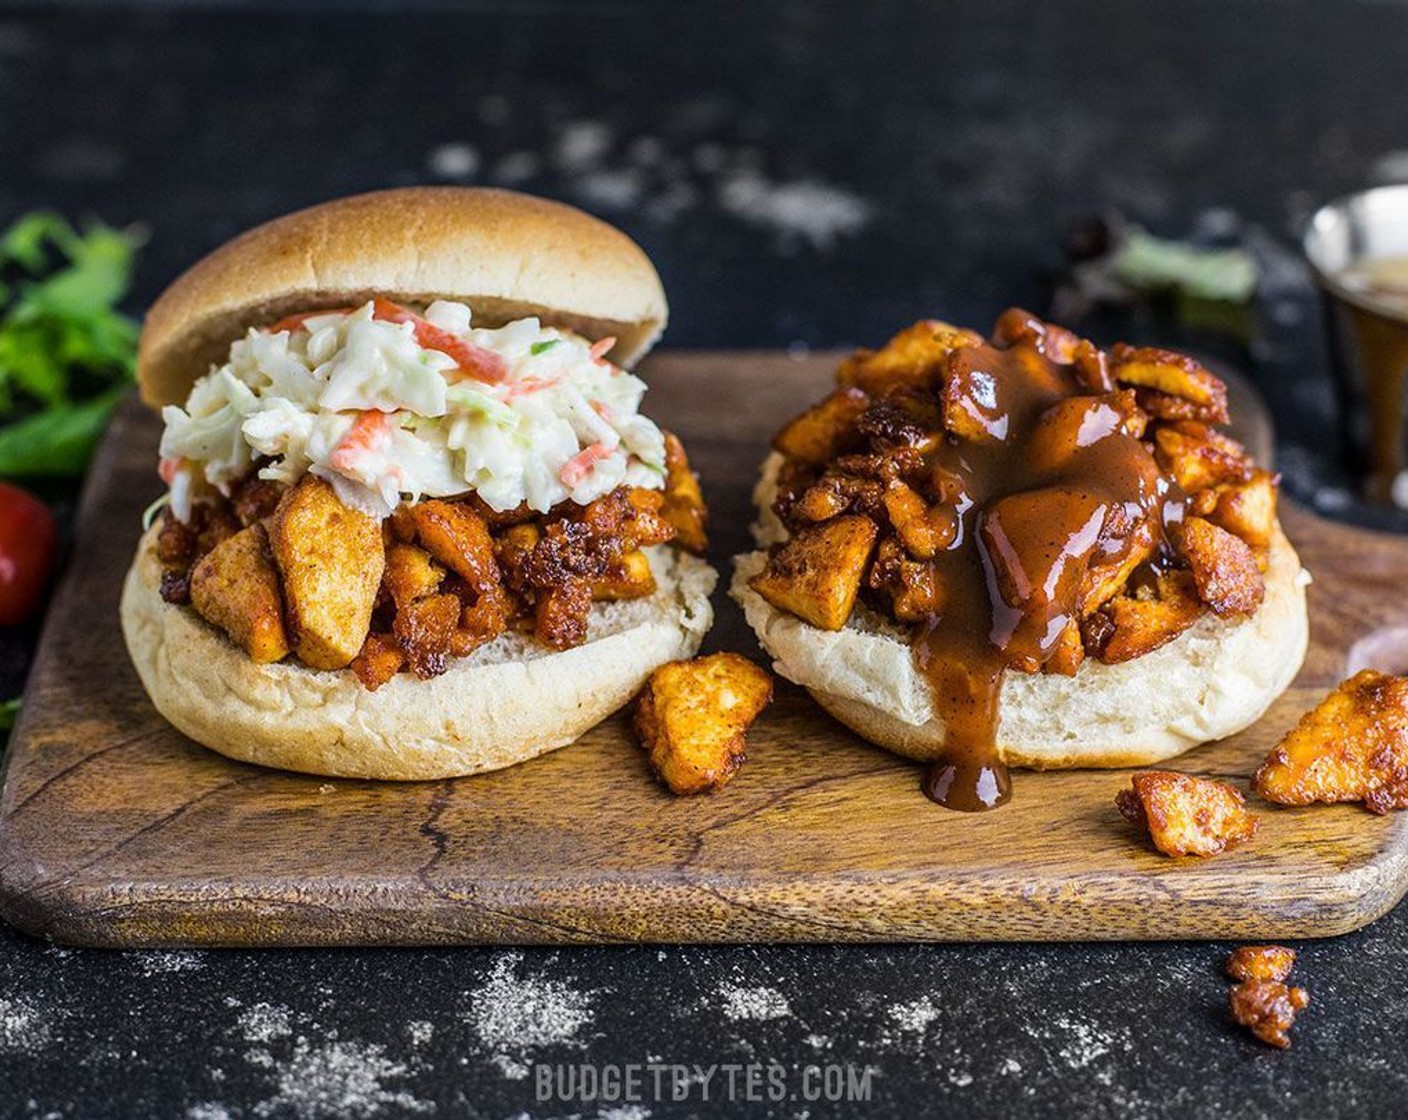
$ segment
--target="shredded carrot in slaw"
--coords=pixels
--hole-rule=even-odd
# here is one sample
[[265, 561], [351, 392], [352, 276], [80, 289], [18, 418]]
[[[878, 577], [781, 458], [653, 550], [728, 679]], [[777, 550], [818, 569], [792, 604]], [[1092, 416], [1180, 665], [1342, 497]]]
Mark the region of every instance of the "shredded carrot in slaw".
[[390, 431], [390, 420], [388, 414], [378, 411], [371, 410], [361, 412], [329, 456], [329, 463], [335, 469], [341, 471], [355, 468], [358, 455], [375, 447]]
[[583, 482], [596, 462], [610, 456], [614, 450], [599, 442], [588, 446], [566, 462], [559, 472], [559, 480], [571, 490]]
[[396, 323], [413, 323], [416, 343], [423, 348], [444, 353], [457, 363], [456, 372], [466, 377], [489, 383], [497, 383], [505, 380], [508, 374], [507, 363], [501, 355], [468, 342], [454, 334], [430, 323], [422, 317], [391, 301], [379, 298], [373, 301], [373, 317], [378, 320]]

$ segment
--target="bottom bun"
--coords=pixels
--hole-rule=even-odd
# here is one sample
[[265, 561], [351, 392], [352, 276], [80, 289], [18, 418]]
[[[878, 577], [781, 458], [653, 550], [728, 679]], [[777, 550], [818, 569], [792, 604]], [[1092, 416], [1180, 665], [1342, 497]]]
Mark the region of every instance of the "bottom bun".
[[120, 614], [128, 649], [150, 698], [164, 717], [191, 739], [231, 758], [277, 768], [327, 776], [397, 780], [443, 779], [503, 768], [569, 744], [628, 702], [655, 668], [668, 661], [693, 656], [713, 619], [709, 598], [718, 574], [704, 561], [669, 548], [650, 549], [658, 590], [648, 598], [595, 605], [585, 644], [563, 652], [550, 651], [523, 635], [509, 634], [458, 660], [443, 675], [424, 681], [402, 672], [373, 693], [364, 688], [349, 670], [316, 671], [295, 662], [259, 665], [188, 607], [169, 605], [159, 595], [161, 569], [151, 532], [143, 540], [124, 584]]
[[[1239, 731], [1256, 721], [1294, 678], [1304, 659], [1309, 636], [1304, 587], [1309, 581], [1293, 548], [1278, 528], [1270, 550], [1264, 602], [1254, 615], [1242, 620], [1223, 620], [1210, 613], [1173, 641], [1135, 660], [1110, 665], [1087, 659], [1074, 676], [1007, 672], [999, 701], [998, 748], [1007, 764], [1034, 768], [1121, 767], [1150, 764]], [[822, 707], [867, 740], [919, 761], [931, 761], [942, 754], [946, 727], [933, 708], [930, 687], [914, 664], [908, 631], [860, 606], [844, 630], [825, 632], [773, 607], [748, 587], [748, 579], [765, 567], [766, 552], [739, 556], [731, 592], [782, 676], [806, 688]]]

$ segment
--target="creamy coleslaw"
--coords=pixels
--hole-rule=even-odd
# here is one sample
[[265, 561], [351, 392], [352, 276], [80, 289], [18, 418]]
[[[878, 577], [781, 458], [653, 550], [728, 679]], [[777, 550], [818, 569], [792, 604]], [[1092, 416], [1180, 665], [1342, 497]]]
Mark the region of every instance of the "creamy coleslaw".
[[527, 317], [493, 330], [473, 327], [471, 309], [463, 303], [437, 300], [419, 314], [378, 299], [353, 310], [297, 316], [266, 329], [252, 329], [232, 346], [227, 361], [196, 381], [185, 406], [163, 408], [162, 468], [176, 516], [188, 520], [194, 493], [209, 485], [226, 492], [261, 459], [260, 477], [291, 483], [310, 472], [329, 481], [344, 504], [376, 517], [387, 517], [402, 501], [475, 493], [495, 511], [526, 505], [539, 513], [568, 500], [584, 505], [620, 486], [662, 488], [665, 448], [659, 427], [638, 412], [645, 383], [605, 361], [610, 338], [595, 343]]

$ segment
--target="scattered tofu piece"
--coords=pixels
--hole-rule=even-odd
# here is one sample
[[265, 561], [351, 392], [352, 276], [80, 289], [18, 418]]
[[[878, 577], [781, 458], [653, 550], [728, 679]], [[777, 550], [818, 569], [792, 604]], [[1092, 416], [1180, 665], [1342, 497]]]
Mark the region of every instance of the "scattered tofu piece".
[[1283, 1049], [1290, 1047], [1289, 1033], [1298, 1013], [1309, 1005], [1310, 997], [1304, 988], [1292, 987], [1281, 981], [1248, 980], [1234, 985], [1229, 994], [1229, 1010], [1235, 1022], [1248, 1028], [1256, 1038], [1269, 1045]]
[[853, 443], [858, 442], [855, 426], [856, 422], [869, 406], [869, 395], [857, 388], [840, 388], [784, 425], [774, 438], [773, 447], [788, 458], [813, 466], [823, 466]]
[[1211, 856], [1254, 837], [1259, 822], [1246, 808], [1242, 793], [1224, 782], [1168, 771], [1148, 771], [1133, 776], [1131, 790], [1120, 791], [1116, 799], [1120, 812], [1130, 821], [1147, 830], [1155, 847], [1167, 856]]
[[676, 794], [687, 795], [720, 788], [728, 782], [746, 758], [746, 731], [773, 697], [771, 675], [751, 661], [736, 653], [719, 653], [693, 660], [667, 663], [652, 674], [637, 704], [634, 725], [656, 775]]
[[475, 590], [498, 584], [499, 578], [492, 538], [485, 520], [466, 503], [433, 499], [419, 503], [410, 509], [420, 544], [441, 564], [461, 577]]
[[1362, 801], [1370, 811], [1381, 814], [1408, 806], [1408, 679], [1366, 669], [1339, 685], [1317, 707], [1305, 714], [1269, 755], [1254, 777], [1253, 789], [1269, 801], [1289, 805]]
[[1226, 966], [1227, 975], [1236, 981], [1285, 981], [1291, 973], [1296, 957], [1295, 951], [1287, 947], [1272, 945], [1238, 947], [1229, 957]]

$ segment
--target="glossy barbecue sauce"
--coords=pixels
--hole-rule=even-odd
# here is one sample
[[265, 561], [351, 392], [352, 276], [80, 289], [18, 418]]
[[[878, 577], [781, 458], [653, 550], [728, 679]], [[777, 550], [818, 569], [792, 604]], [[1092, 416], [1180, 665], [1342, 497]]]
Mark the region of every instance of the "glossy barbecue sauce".
[[935, 560], [948, 593], [943, 612], [919, 627], [914, 640], [915, 661], [931, 683], [936, 708], [947, 729], [942, 756], [932, 764], [923, 781], [924, 794], [947, 808], [970, 811], [993, 808], [1010, 798], [1010, 778], [997, 750], [998, 700], [1007, 669], [1035, 672], [1059, 666], [1064, 643], [1079, 642], [1080, 597], [1101, 575], [1155, 565], [1165, 550], [1165, 522], [1181, 516], [1181, 503], [1130, 419], [1132, 394], [1116, 392], [1097, 350], [1073, 353], [1068, 339], [1051, 339], [1039, 319], [1004, 320], [1009, 346], [995, 343], [954, 351], [947, 366], [945, 397], [964, 414], [964, 428], [977, 439], [947, 440], [929, 458], [939, 491], [960, 510], [961, 531], [951, 547]]

